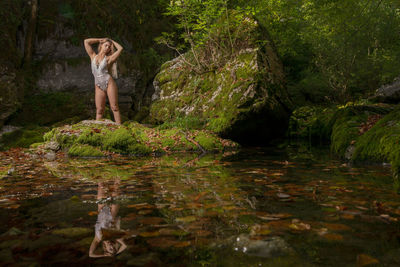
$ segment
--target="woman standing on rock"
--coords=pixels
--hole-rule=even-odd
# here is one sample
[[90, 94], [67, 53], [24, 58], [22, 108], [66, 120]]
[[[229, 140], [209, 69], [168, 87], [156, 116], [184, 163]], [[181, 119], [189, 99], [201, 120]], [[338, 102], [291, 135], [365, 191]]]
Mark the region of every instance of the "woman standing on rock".
[[[118, 89], [114, 79], [118, 78], [116, 61], [123, 49], [121, 45], [111, 39], [105, 38], [100, 39], [98, 38], [90, 38], [84, 40], [84, 45], [87, 52], [91, 59], [91, 67], [95, 80], [95, 92], [96, 114], [96, 120], [102, 119], [105, 108], [106, 98], [106, 94], [108, 95], [109, 103], [114, 115], [115, 121], [117, 124], [121, 124], [121, 120], [118, 103]], [[98, 55], [94, 52], [91, 45], [95, 43], [99, 43], [98, 48]]]

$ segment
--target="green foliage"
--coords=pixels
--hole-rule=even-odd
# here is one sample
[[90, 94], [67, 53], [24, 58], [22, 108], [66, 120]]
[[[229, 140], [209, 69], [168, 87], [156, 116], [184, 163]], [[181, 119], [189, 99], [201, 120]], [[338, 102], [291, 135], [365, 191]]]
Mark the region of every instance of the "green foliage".
[[192, 53], [186, 54], [184, 60], [187, 66], [198, 73], [217, 69], [225, 64], [225, 62], [238, 55], [239, 51], [243, 48], [249, 48], [249, 36], [253, 36], [252, 32], [257, 22], [250, 18], [250, 14], [246, 10], [238, 9], [229, 9], [229, 0], [213, 0], [199, 1], [195, 0], [185, 1], [171, 1], [167, 9], [167, 15], [171, 15], [176, 17], [178, 22], [176, 25], [180, 32], [179, 38], [183, 40], [183, 44], [175, 44], [174, 40], [176, 39], [175, 33], [166, 33], [155, 39], [159, 43], [164, 44], [171, 48], [173, 48], [181, 55], [180, 51], [188, 47]]
[[89, 145], [83, 144], [74, 144], [69, 148], [68, 153], [69, 156], [89, 157], [95, 157], [104, 156], [103, 152], [102, 152], [97, 148]]
[[[289, 82], [291, 90], [300, 93], [304, 93], [304, 100], [321, 101], [320, 97], [315, 98], [305, 85], [319, 81], [321, 82], [320, 87], [325, 89], [321, 92], [330, 99], [342, 102], [371, 92], [383, 83], [388, 82], [398, 75], [400, 50], [400, 41], [394, 29], [400, 26], [399, 4], [390, 0], [365, 2], [360, 0], [340, 1], [327, 1], [311, 0], [293, 1], [259, 0], [249, 2], [257, 17], [268, 28], [282, 58], [289, 76]], [[317, 87], [317, 94], [321, 94]]]
[[[291, 1], [269, 0], [235, 0], [199, 1], [195, 0], [183, 1], [170, 1], [167, 14], [175, 16], [178, 30], [163, 35], [159, 41], [180, 51], [190, 48], [196, 60], [188, 62], [193, 65], [199, 65], [204, 69], [211, 69], [216, 66], [218, 53], [211, 53], [218, 51], [226, 57], [233, 55], [232, 51], [239, 47], [240, 34], [247, 29], [240, 29], [238, 22], [253, 16], [258, 23], [268, 30], [282, 60], [288, 77], [288, 88], [297, 101], [318, 103], [325, 101], [345, 102], [372, 93], [379, 86], [390, 81], [397, 76], [400, 65], [400, 40], [396, 29], [400, 27], [400, 3], [391, 0], [373, 1], [352, 0], [348, 1], [329, 1], [311, 0]], [[209, 49], [204, 58], [195, 49], [201, 47], [216, 47], [216, 49]], [[254, 35], [257, 42], [266, 42], [269, 38]], [[180, 44], [172, 44], [178, 34], [182, 41]]]

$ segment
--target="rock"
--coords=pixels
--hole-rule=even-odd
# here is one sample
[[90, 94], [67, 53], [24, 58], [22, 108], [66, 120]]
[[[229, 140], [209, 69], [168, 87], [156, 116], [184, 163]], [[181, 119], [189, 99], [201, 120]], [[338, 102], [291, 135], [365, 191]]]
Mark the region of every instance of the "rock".
[[10, 133], [18, 130], [22, 128], [22, 127], [19, 126], [5, 125], [1, 128], [0, 133], [0, 139], [2, 135], [6, 133]]
[[123, 125], [119, 125], [109, 120], [102, 120], [98, 121], [90, 120], [85, 120], [75, 124], [54, 128], [43, 135], [45, 142], [57, 142], [63, 150], [68, 151], [68, 155], [73, 156], [104, 156], [110, 153], [115, 153], [133, 155], [146, 155], [151, 153], [180, 152], [186, 151], [198, 152], [235, 150], [239, 148], [238, 144], [229, 140], [223, 139], [208, 131], [194, 130], [189, 130], [177, 128], [165, 129], [153, 128], [149, 128], [133, 121], [128, 121]]
[[347, 148], [344, 156], [346, 160], [351, 160], [353, 156], [355, 148], [355, 146], [351, 144], [351, 146], [350, 144]]
[[53, 151], [46, 153], [44, 156], [47, 160], [52, 161], [56, 159], [56, 153]]
[[10, 66], [4, 65], [3, 66], [0, 61], [0, 129], [8, 117], [12, 114], [20, 107], [22, 100], [23, 91], [17, 81], [16, 70]]
[[[289, 114], [291, 105], [286, 91], [283, 67], [270, 40], [263, 47], [253, 41], [252, 37], [261, 35], [267, 39], [268, 32], [253, 20], [243, 21], [244, 30], [242, 38], [249, 41], [238, 50], [230, 60], [228, 56], [223, 56], [221, 51], [214, 51], [217, 55], [221, 54], [217, 62], [213, 62], [219, 67], [201, 72], [193, 70], [185, 62], [195, 63], [193, 53], [189, 52], [163, 64], [153, 83], [155, 91], [152, 97], [153, 102], [150, 107], [150, 119], [157, 123], [174, 121], [183, 117], [193, 117], [205, 122], [205, 128], [225, 137], [244, 143], [267, 143], [273, 138], [284, 134], [288, 125]], [[204, 47], [197, 50], [197, 54], [205, 53]]]
[[294, 253], [293, 249], [289, 247], [285, 240], [280, 237], [276, 236], [263, 240], [255, 240], [249, 239], [248, 235], [242, 234], [236, 238], [236, 242], [233, 244], [234, 250], [243, 252], [249, 255], [267, 258], [282, 256]]
[[49, 141], [51, 142], [47, 142], [44, 147], [46, 149], [54, 151], [58, 151], [60, 149], [60, 145], [59, 143], [54, 141]]
[[398, 77], [390, 84], [384, 85], [377, 89], [375, 95], [370, 99], [377, 102], [390, 103], [399, 103], [400, 101], [400, 77]]
[[8, 175], [13, 175], [14, 171], [15, 173], [15, 168], [13, 167], [11, 167], [7, 172]]

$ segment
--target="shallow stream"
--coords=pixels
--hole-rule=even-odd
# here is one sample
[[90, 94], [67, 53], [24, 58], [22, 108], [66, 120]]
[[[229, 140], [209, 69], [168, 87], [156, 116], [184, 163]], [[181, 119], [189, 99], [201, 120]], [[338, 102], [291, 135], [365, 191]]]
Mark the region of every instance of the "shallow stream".
[[[197, 155], [183, 154], [141, 158], [79, 159], [59, 156], [53, 161], [47, 161], [39, 157], [30, 157], [21, 150], [1, 154], [0, 168], [11, 173], [0, 179], [0, 263], [10, 265], [53, 265], [178, 266], [363, 266], [375, 264], [379, 266], [400, 266], [400, 195], [396, 193], [389, 167], [384, 165], [364, 166], [352, 166], [331, 156], [328, 149], [306, 149], [300, 145], [283, 149], [269, 148], [247, 148], [235, 153]], [[97, 226], [111, 222], [105, 230], [95, 231], [96, 220]], [[88, 256], [90, 251], [93, 256], [109, 255], [115, 251], [117, 255], [93, 258]], [[94, 237], [100, 233], [99, 241]]]

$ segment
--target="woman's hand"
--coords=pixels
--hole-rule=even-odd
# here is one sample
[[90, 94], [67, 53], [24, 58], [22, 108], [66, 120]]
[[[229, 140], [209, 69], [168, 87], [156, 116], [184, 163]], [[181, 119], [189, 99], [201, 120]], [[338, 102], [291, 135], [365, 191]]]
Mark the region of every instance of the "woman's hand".
[[115, 62], [121, 53], [123, 49], [123, 47], [118, 43], [113, 40], [110, 39], [112, 42], [114, 46], [117, 50], [117, 51], [113, 53], [110, 57], [108, 61], [108, 64], [111, 64]]

